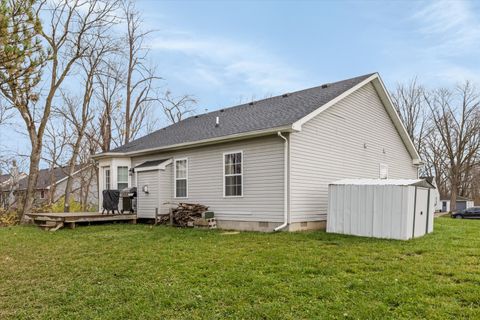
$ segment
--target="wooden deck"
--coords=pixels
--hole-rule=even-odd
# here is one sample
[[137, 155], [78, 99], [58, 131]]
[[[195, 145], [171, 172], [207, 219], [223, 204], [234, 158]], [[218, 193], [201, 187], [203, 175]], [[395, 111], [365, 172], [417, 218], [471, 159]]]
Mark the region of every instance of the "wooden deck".
[[46, 230], [55, 231], [63, 227], [67, 226], [72, 229], [75, 228], [77, 223], [82, 223], [123, 221], [127, 221], [134, 224], [136, 223], [137, 218], [136, 214], [103, 214], [95, 212], [68, 212], [63, 213], [32, 213], [28, 215], [36, 225]]

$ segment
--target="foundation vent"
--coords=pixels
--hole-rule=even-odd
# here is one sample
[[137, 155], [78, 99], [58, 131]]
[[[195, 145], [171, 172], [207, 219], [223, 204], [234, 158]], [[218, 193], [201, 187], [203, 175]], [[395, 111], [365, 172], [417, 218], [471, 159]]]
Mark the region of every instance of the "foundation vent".
[[259, 227], [263, 228], [267, 228], [269, 225], [269, 223], [267, 222], [259, 222]]

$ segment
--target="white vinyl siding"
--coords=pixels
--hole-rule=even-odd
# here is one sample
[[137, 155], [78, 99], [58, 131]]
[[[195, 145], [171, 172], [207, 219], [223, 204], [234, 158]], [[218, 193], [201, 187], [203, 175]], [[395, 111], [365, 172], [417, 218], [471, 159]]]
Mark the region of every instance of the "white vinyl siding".
[[[188, 158], [188, 202], [207, 205], [211, 211], [215, 211], [215, 217], [219, 220], [246, 221], [264, 221], [281, 223], [283, 219], [283, 174], [284, 170], [283, 159], [284, 141], [275, 134], [267, 136], [238, 141], [160, 153], [152, 155], [132, 158], [132, 166], [138, 165], [146, 161], [160, 159], [173, 159]], [[248, 156], [248, 161], [243, 161], [243, 197], [223, 197], [223, 191], [223, 154], [243, 150], [244, 158]], [[160, 187], [160, 193], [164, 193], [158, 203], [178, 203], [174, 196], [174, 166], [170, 164], [168, 173], [170, 177], [168, 189]], [[150, 213], [155, 208], [144, 208]], [[164, 183], [163, 177], [159, 183]]]
[[393, 179], [410, 178], [417, 178], [417, 170], [412, 164], [412, 159], [391, 120], [373, 85], [369, 83], [304, 124], [301, 131], [290, 135], [291, 165], [290, 182], [291, 202], [291, 221], [296, 222], [320, 220], [326, 220], [328, 197], [328, 184], [337, 180], [347, 178], [379, 178], [379, 165], [383, 164], [388, 166], [388, 177]]
[[127, 166], [118, 166], [117, 169], [117, 189], [120, 190], [125, 189], [123, 188], [128, 188], [128, 175], [129, 175]]
[[174, 172], [174, 190], [175, 198], [188, 198], [188, 159], [175, 159], [174, 164], [175, 167]]
[[224, 173], [224, 197], [239, 197], [243, 196], [243, 151], [233, 152], [223, 154], [224, 161], [223, 165]]

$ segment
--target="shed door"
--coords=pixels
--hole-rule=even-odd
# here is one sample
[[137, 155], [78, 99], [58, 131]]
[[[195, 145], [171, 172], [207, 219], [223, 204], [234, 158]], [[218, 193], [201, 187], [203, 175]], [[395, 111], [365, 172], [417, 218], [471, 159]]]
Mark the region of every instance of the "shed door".
[[423, 188], [418, 187], [416, 193], [415, 209], [414, 226], [413, 236], [418, 237], [423, 236], [426, 232], [428, 212], [428, 205], [429, 189]]
[[[150, 171], [142, 171], [137, 173], [137, 216], [140, 218], [155, 218], [155, 211], [158, 207], [159, 191], [158, 175], [158, 170], [154, 170]], [[147, 192], [143, 191], [145, 186], [148, 188]]]

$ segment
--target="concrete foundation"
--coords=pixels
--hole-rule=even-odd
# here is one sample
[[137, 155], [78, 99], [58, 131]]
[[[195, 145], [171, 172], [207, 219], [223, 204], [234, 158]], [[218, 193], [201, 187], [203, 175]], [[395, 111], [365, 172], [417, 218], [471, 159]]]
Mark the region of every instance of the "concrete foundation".
[[[247, 231], [273, 232], [275, 228], [281, 225], [283, 223], [275, 222], [269, 222], [247, 221], [218, 220], [217, 221], [217, 227], [220, 229], [230, 230]], [[326, 221], [310, 221], [308, 222], [299, 222], [293, 223], [284, 228], [282, 231], [287, 231], [294, 232], [298, 231], [317, 230], [326, 230]]]

